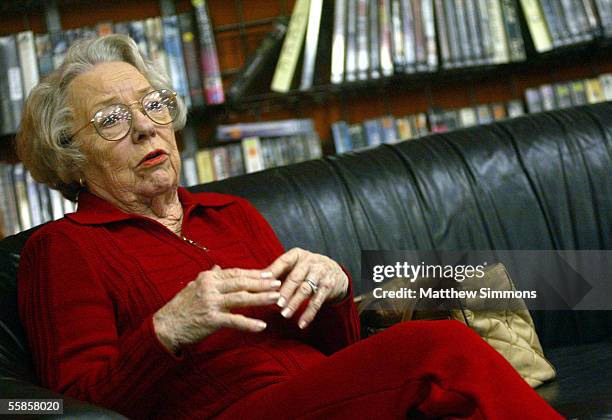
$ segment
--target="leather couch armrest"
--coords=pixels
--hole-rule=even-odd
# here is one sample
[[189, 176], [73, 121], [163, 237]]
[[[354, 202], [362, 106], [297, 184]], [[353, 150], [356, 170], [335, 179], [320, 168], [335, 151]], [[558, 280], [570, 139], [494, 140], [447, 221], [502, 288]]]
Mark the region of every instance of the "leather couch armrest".
[[125, 417], [111, 410], [69, 397], [65, 397], [52, 391], [28, 382], [6, 377], [0, 379], [0, 388], [3, 399], [63, 399], [63, 415], [35, 416], [19, 416], [20, 419], [34, 418], [55, 419], [67, 418], [86, 419], [125, 420]]

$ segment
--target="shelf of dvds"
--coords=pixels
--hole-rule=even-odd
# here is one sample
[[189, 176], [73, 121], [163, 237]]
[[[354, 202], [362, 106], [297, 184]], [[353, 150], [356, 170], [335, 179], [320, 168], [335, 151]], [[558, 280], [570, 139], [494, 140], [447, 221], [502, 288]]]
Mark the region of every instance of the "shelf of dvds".
[[[191, 102], [188, 129], [179, 134], [185, 166], [199, 165], [205, 160], [228, 159], [222, 148], [234, 149], [218, 139], [218, 126], [252, 122], [309, 120], [326, 155], [377, 143], [364, 140], [368, 128], [383, 127], [395, 124], [389, 141], [408, 139], [432, 131], [441, 131], [537, 110], [609, 99], [610, 78], [598, 76], [612, 72], [612, 12], [605, 1], [592, 0], [508, 0], [248, 0], [120, 0], [46, 0], [13, 0], [0, 3], [0, 40], [30, 31], [35, 52], [34, 65], [43, 74], [59, 64], [67, 43], [82, 35], [113, 31], [127, 33], [139, 39], [143, 49], [172, 71], [166, 60], [174, 60], [185, 68], [182, 75], [171, 74], [176, 90]], [[321, 149], [290, 154], [285, 137], [277, 142], [262, 139], [262, 161], [253, 168], [291, 162], [318, 155]], [[208, 46], [202, 37], [188, 38], [184, 34], [202, 32], [208, 23], [216, 49], [217, 73], [203, 66], [200, 55]], [[12, 128], [0, 137], [0, 162], [18, 163], [11, 144], [17, 118], [12, 119]], [[294, 75], [286, 77], [282, 87], [275, 81], [278, 63], [292, 64]], [[220, 177], [213, 173], [192, 173], [187, 184]], [[297, 5], [310, 16], [298, 29]], [[285, 44], [297, 42], [293, 57], [286, 57]], [[201, 3], [206, 3], [208, 22], [197, 14]], [[0, 53], [0, 73], [6, 74], [7, 58]], [[207, 91], [211, 79], [215, 81], [214, 93]], [[0, 110], [20, 105], [0, 103]], [[222, 171], [223, 176], [241, 172]], [[0, 76], [0, 89], [7, 86]], [[339, 142], [338, 133], [346, 134]]]

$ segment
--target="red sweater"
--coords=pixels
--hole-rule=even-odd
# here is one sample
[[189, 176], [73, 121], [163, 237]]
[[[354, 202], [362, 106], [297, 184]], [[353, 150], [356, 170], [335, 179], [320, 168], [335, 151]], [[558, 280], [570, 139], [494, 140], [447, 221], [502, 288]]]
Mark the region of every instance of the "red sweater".
[[303, 332], [296, 325], [297, 315], [291, 320], [285, 320], [275, 305], [234, 311], [267, 321], [268, 328], [258, 335], [223, 328], [196, 345], [188, 347], [176, 358], [158, 340], [153, 329], [152, 315], [199, 273], [217, 264], [222, 267], [263, 268], [285, 251], [270, 226], [252, 205], [238, 197], [213, 193], [192, 194], [180, 187], [179, 197], [184, 209], [183, 235], [208, 249], [204, 250], [181, 239], [159, 223], [144, 217], [125, 213], [100, 198], [85, 192], [80, 195], [78, 211], [46, 225], [33, 234], [23, 249], [19, 271], [19, 306], [21, 319], [27, 331], [38, 374], [43, 385], [61, 393], [109, 407], [133, 418], [150, 416], [181, 417], [201, 417], [214, 415], [241, 397], [265, 386], [285, 380], [323, 360], [328, 354], [359, 340], [359, 323], [351, 294], [337, 305], [325, 305], [313, 323]]

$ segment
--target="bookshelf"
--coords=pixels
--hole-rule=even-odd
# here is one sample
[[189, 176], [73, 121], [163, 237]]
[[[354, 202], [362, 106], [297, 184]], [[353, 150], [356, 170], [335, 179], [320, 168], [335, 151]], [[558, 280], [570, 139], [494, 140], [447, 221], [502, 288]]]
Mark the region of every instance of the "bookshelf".
[[[330, 83], [329, 73], [311, 88], [303, 92], [295, 88], [286, 93], [265, 92], [247, 95], [236, 101], [229, 101], [223, 104], [191, 108], [188, 120], [195, 131], [200, 147], [211, 147], [221, 144], [214, 139], [215, 127], [220, 124], [302, 118], [311, 118], [321, 138], [324, 155], [335, 153], [331, 125], [340, 120], [356, 123], [386, 115], [406, 115], [426, 112], [433, 108], [454, 109], [481, 104], [507, 102], [513, 99], [522, 99], [526, 89], [559, 82], [589, 78], [612, 71], [612, 39], [598, 36], [574, 45], [561, 46], [551, 51], [540, 53], [536, 52], [523, 13], [517, 14], [526, 54], [526, 60], [499, 64], [480, 64], [469, 67], [451, 68], [441, 65], [436, 70], [411, 74], [399, 74], [383, 78], [336, 84]], [[95, 25], [103, 21], [119, 22], [144, 19], [170, 13], [182, 13], [194, 10], [189, 0], [108, 0], [102, 3], [94, 0], [11, 0], [0, 3], [1, 36], [28, 30], [43, 34], [53, 23], [49, 11], [56, 10], [64, 30]], [[223, 84], [226, 92], [252, 54], [272, 29], [277, 18], [290, 16], [295, 0], [207, 0], [213, 28]], [[12, 147], [12, 135], [0, 136], [0, 161], [13, 163], [17, 160]], [[519, 11], [522, 0], [515, 0]]]

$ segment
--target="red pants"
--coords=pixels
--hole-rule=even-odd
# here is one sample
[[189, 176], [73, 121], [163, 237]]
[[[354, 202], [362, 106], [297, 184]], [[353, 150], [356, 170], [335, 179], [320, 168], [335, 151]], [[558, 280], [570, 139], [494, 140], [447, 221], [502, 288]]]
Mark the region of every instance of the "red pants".
[[392, 419], [437, 417], [479, 419], [557, 419], [561, 418], [517, 373], [506, 360], [469, 328], [456, 321], [410, 321], [398, 325], [336, 353], [315, 367], [285, 382], [269, 386], [236, 403], [223, 412], [220, 417], [231, 419], [297, 419]]

